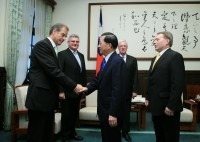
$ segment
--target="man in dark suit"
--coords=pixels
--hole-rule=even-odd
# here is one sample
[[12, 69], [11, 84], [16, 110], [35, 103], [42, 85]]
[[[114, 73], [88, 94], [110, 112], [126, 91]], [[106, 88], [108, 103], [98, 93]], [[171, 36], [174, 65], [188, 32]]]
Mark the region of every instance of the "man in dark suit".
[[73, 91], [73, 90], [77, 93], [82, 90], [82, 86], [78, 84], [73, 81], [68, 77], [60, 70], [59, 63], [56, 53], [54, 49], [57, 45], [61, 45], [61, 44], [66, 38], [69, 30], [67, 26], [59, 23], [52, 26], [49, 33], [49, 37], [45, 38], [45, 39], [38, 42], [34, 47], [31, 53], [30, 60], [30, 72], [29, 70], [30, 83], [27, 94], [26, 102], [25, 104], [28, 109], [29, 124], [28, 125], [28, 135], [27, 142], [48, 142], [52, 141], [53, 128], [54, 122], [54, 110], [57, 109], [59, 100], [59, 85], [68, 90]]
[[138, 92], [138, 72], [137, 59], [134, 57], [127, 54], [128, 44], [126, 41], [127, 40], [120, 40], [118, 44], [119, 55], [123, 58], [126, 64], [127, 70], [127, 83], [126, 94], [126, 98], [123, 111], [123, 117], [121, 131], [122, 129], [122, 135], [125, 139], [126, 141], [131, 142], [132, 142], [132, 140], [128, 133], [130, 130], [130, 118], [131, 102], [132, 98], [136, 97]]
[[[156, 142], [179, 142], [180, 124], [180, 113], [183, 109], [181, 97], [183, 91], [184, 85], [184, 74], [185, 70], [183, 57], [179, 52], [174, 51], [170, 48], [173, 43], [173, 37], [170, 32], [164, 31], [166, 32], [161, 32], [157, 33], [154, 41], [155, 49], [159, 54], [159, 59], [154, 58], [152, 61], [149, 72], [148, 83], [148, 88], [147, 99], [145, 103], [150, 106], [150, 109], [152, 114], [152, 118], [154, 126], [156, 138]], [[158, 62], [154, 63], [156, 59]]]
[[121, 57], [117, 54], [115, 50], [116, 50], [118, 44], [118, 40], [116, 36], [112, 33], [108, 32], [101, 34], [99, 47], [100, 49], [100, 53], [105, 56], [103, 63], [101, 69], [96, 77], [89, 83], [85, 89], [88, 92], [85, 92], [89, 94], [95, 90], [98, 90], [97, 109], [98, 116], [100, 121], [101, 128], [102, 142], [121, 142], [121, 135], [120, 130], [121, 126], [121, 120], [123, 116], [122, 113], [123, 104], [125, 99], [126, 71], [126, 67], [125, 63]]
[[[84, 86], [86, 86], [87, 81], [86, 80], [86, 71], [84, 55], [78, 51], [79, 45], [79, 36], [75, 34], [73, 34], [69, 36], [68, 41], [68, 48], [58, 53], [58, 58], [60, 63], [61, 69], [61, 70], [75, 82], [80, 84]], [[72, 91], [65, 91], [64, 93], [60, 93], [59, 96], [61, 97], [65, 97], [65, 99], [61, 101], [61, 115], [62, 113], [61, 120], [61, 128], [62, 142], [64, 142], [67, 140], [72, 139], [79, 140], [83, 140], [83, 137], [77, 135], [77, 134], [75, 130], [76, 121], [78, 117], [79, 113], [80, 102], [82, 95], [78, 95]]]

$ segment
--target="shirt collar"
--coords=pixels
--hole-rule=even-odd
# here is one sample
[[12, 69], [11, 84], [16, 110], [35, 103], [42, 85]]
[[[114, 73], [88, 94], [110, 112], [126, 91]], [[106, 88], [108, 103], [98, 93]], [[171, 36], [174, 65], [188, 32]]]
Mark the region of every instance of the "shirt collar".
[[55, 42], [49, 37], [47, 37], [50, 41], [53, 47], [55, 48], [56, 46]]
[[77, 50], [75, 51], [73, 51], [73, 50], [69, 48], [70, 50], [73, 54], [77, 54]]
[[159, 53], [160, 55], [160, 56], [167, 50], [170, 48], [167, 48], [163, 50]]
[[110, 53], [105, 57], [105, 61], [107, 62], [111, 55], [114, 51]]

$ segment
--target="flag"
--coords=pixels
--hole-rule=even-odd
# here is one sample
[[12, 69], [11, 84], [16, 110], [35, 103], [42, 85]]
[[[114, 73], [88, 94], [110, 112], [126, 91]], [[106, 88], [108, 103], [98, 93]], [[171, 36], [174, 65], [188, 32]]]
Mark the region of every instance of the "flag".
[[103, 27], [102, 14], [102, 7], [101, 5], [100, 10], [99, 22], [99, 26], [98, 29], [99, 27], [98, 32], [98, 40], [97, 51], [96, 66], [96, 75], [97, 75], [101, 67], [101, 63], [103, 59], [103, 55], [100, 54], [100, 51], [98, 46], [100, 41], [100, 37], [103, 31]]

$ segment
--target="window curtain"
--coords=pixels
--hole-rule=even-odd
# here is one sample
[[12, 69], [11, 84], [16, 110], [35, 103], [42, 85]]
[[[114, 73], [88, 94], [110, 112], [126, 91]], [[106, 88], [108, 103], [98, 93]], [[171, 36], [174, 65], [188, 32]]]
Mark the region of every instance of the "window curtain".
[[6, 57], [6, 62], [5, 67], [6, 65], [7, 78], [6, 89], [5, 100], [4, 105], [5, 103], [4, 118], [4, 129], [9, 131], [10, 127], [11, 115], [11, 111], [14, 109], [13, 88], [15, 82], [16, 70], [17, 61], [19, 53], [19, 48], [21, 36], [22, 26], [22, 1], [24, 0], [9, 0], [8, 2], [7, 0], [8, 8], [8, 12], [7, 18], [8, 16], [7, 23], [7, 34], [6, 38], [7, 46], [6, 50], [7, 54], [6, 53], [7, 59]]
[[48, 5], [47, 4], [46, 11], [46, 19], [45, 17], [46, 21], [45, 32], [45, 36], [49, 36], [49, 32], [52, 25], [52, 12], [53, 14], [52, 8]]
[[46, 9], [46, 5], [44, 1], [42, 0], [36, 0], [35, 13], [35, 36], [36, 34], [35, 39], [35, 43], [36, 43], [42, 39], [44, 39], [46, 37], [45, 32], [45, 27], [46, 27], [45, 23], [46, 13], [45, 15]]
[[33, 45], [38, 41], [42, 39], [47, 36], [48, 36], [49, 33], [48, 33], [51, 26], [52, 16], [52, 8], [44, 3], [43, 0], [32, 0], [28, 1], [23, 1], [23, 23], [22, 36], [20, 44], [20, 49], [18, 63], [17, 61], [16, 80], [15, 85], [21, 85], [24, 81], [26, 77], [28, 70], [29, 66], [28, 65], [29, 56], [31, 52], [31, 40], [33, 23], [34, 9], [34, 3], [36, 4], [35, 9], [35, 37], [33, 41]]
[[28, 64], [29, 56], [31, 50], [31, 46], [32, 30], [33, 25], [34, 9], [34, 0], [26, 0], [24, 1], [23, 2], [23, 8], [22, 13], [23, 11], [22, 18], [22, 25], [23, 25], [20, 43], [19, 48], [19, 57], [17, 62], [16, 75], [16, 80], [15, 85], [21, 85], [24, 81], [25, 80], [28, 68]]
[[8, 11], [7, 27], [6, 26], [7, 31], [5, 36], [7, 41], [6, 56], [7, 54], [6, 64], [7, 78], [6, 91], [4, 105], [5, 105], [4, 114], [4, 130], [10, 130], [11, 126], [11, 113], [15, 107], [14, 104], [14, 94], [13, 87], [16, 85], [21, 85], [26, 77], [28, 60], [31, 48], [30, 49], [31, 44], [32, 24], [33, 13], [34, 9], [32, 9], [34, 1], [35, 3], [35, 39], [34, 43], [35, 43], [42, 39], [46, 37], [49, 30], [51, 26], [52, 14], [52, 8], [45, 4], [43, 0], [30, 0], [26, 1], [22, 0], [7, 0]]

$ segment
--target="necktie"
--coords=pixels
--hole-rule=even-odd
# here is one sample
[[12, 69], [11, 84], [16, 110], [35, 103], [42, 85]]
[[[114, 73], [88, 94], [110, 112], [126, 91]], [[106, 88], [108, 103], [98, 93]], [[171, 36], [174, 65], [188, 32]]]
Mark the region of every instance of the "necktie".
[[126, 62], [125, 57], [124, 55], [120, 56], [122, 57], [125, 62]]
[[56, 55], [57, 57], [58, 53], [58, 47], [56, 45], [54, 48]]
[[106, 64], [106, 62], [104, 58], [101, 64], [101, 70], [102, 72]]
[[152, 69], [153, 69], [156, 63], [160, 57], [160, 54], [157, 54], [156, 58], [153, 64]]
[[80, 67], [81, 72], [82, 70], [82, 68], [80, 59], [77, 52], [73, 52], [76, 59]]

